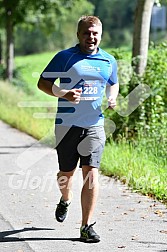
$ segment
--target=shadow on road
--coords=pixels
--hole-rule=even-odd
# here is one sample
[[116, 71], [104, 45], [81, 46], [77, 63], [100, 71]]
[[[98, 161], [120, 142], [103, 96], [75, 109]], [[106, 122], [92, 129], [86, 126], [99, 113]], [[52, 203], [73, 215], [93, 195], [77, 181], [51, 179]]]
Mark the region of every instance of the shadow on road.
[[56, 229], [46, 228], [39, 228], [34, 227], [30, 228], [25, 228], [17, 230], [13, 230], [0, 232], [0, 242], [12, 242], [29, 241], [39, 241], [54, 240], [52, 241], [61, 240], [59, 241], [63, 240], [76, 241], [80, 241], [80, 238], [68, 238], [46, 237], [25, 238], [17, 237], [8, 237], [11, 235], [28, 231], [32, 231], [49, 230], [54, 230]]
[[[27, 145], [19, 146], [15, 145], [17, 146], [0, 146], [0, 150], [2, 149], [2, 151], [0, 151], [0, 156], [1, 155], [8, 154], [15, 154], [20, 152], [20, 149], [27, 149], [31, 147], [32, 149], [32, 145]], [[7, 149], [9, 151], [4, 151]]]

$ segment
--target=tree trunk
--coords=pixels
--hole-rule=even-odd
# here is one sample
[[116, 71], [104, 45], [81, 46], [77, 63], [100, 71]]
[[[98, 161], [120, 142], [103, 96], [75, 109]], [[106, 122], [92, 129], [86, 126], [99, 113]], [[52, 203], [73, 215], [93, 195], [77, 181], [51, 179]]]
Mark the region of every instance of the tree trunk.
[[149, 33], [150, 29], [151, 15], [154, 2], [154, 0], [138, 0], [137, 5], [135, 12], [135, 20], [134, 25], [133, 40], [132, 59], [132, 64], [134, 67], [135, 72], [140, 75], [144, 73], [147, 63], [148, 48], [149, 42]]
[[6, 11], [6, 80], [7, 78], [10, 82], [13, 78], [13, 74], [14, 62], [14, 48], [13, 31], [14, 30], [13, 27], [14, 26], [13, 24], [12, 11], [8, 9]]

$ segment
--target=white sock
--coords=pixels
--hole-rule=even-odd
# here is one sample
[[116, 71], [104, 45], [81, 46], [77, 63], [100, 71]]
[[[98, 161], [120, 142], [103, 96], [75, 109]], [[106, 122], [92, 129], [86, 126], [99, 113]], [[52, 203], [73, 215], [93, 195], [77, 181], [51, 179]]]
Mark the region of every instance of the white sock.
[[71, 197], [72, 198], [66, 201], [63, 199], [63, 195], [61, 198], [61, 201], [62, 199], [65, 203], [70, 204], [72, 199], [73, 195], [72, 191], [70, 191]]

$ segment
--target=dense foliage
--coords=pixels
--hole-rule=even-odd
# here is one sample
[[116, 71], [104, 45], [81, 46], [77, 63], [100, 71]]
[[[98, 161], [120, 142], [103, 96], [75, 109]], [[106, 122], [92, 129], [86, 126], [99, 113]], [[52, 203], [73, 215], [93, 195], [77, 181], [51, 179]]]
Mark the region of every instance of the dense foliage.
[[49, 12], [42, 15], [39, 12], [38, 15], [33, 15], [27, 17], [27, 22], [21, 24], [16, 27], [15, 34], [16, 34], [15, 39], [15, 53], [17, 54], [24, 55], [46, 51], [51, 51], [65, 48], [70, 46], [75, 43], [77, 39], [76, 36], [76, 27], [77, 21], [81, 15], [85, 14], [83, 13], [92, 14], [93, 12], [94, 6], [86, 0], [82, 1], [73, 1], [72, 8], [63, 8], [62, 6], [58, 13], [52, 8]]
[[150, 54], [148, 58], [148, 62], [146, 70], [142, 82], [150, 86], [151, 90], [151, 94], [147, 100], [143, 104], [139, 109], [139, 116], [137, 121], [136, 119], [136, 126], [142, 138], [147, 138], [147, 145], [148, 149], [154, 149], [155, 153], [165, 157], [166, 156], [167, 136], [167, 106], [166, 108], [167, 100], [167, 70], [166, 72], [167, 66], [167, 43], [163, 43], [156, 46], [152, 46], [150, 49]]
[[112, 47], [118, 47], [124, 45], [131, 45], [132, 32], [134, 20], [134, 11], [137, 1], [138, 0], [132, 0], [134, 1], [128, 0], [101, 0], [103, 1], [95, 0], [89, 0], [90, 2], [94, 4], [95, 8], [94, 10], [94, 14], [100, 17], [103, 23], [103, 37], [104, 39], [103, 44], [108, 47], [112, 45]]
[[[125, 97], [129, 95], [138, 85], [143, 84], [150, 88], [147, 100], [142, 97], [144, 97], [142, 94], [145, 90], [139, 90], [135, 99], [137, 99], [141, 96], [142, 98], [141, 103], [133, 112], [124, 116], [123, 111], [122, 113], [112, 112], [106, 112], [106, 115], [114, 121], [117, 127], [113, 135], [115, 140], [125, 139], [137, 145], [138, 141], [143, 142], [143, 145], [147, 146], [147, 151], [151, 151], [157, 156], [166, 157], [167, 135], [167, 110], [166, 106], [167, 102], [167, 71], [166, 73], [167, 65], [167, 43], [162, 43], [158, 45], [152, 44], [150, 47], [147, 67], [145, 73], [142, 77], [136, 74], [129, 65], [128, 60], [124, 62], [122, 58], [123, 57], [123, 52], [113, 51], [113, 53], [118, 60], [119, 64], [120, 87], [120, 91], [121, 95]], [[118, 102], [121, 109], [127, 111], [130, 104], [128, 98], [127, 101], [118, 98]]]

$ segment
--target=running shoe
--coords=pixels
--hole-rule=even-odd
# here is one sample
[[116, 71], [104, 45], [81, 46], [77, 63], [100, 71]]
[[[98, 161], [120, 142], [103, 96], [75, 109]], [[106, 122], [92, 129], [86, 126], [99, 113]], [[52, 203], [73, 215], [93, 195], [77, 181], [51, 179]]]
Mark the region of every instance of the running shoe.
[[62, 196], [59, 203], [57, 206], [55, 213], [56, 220], [59, 222], [63, 222], [66, 218], [67, 216], [68, 208], [71, 202], [68, 202], [70, 203], [64, 201], [62, 198]]
[[80, 232], [80, 239], [85, 242], [96, 243], [94, 242], [99, 242], [100, 240], [100, 236], [93, 230], [93, 226], [96, 222], [95, 223], [88, 225], [83, 226], [85, 227], [81, 227]]

